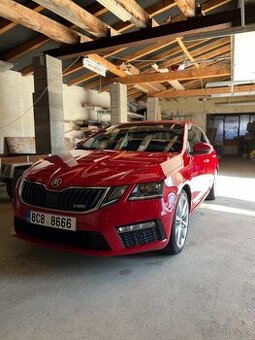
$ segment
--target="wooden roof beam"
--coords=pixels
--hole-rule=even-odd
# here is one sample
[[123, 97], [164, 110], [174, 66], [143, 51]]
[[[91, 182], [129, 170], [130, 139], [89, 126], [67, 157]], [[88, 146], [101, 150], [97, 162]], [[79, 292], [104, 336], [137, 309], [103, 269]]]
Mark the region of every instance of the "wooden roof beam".
[[213, 10], [221, 6], [222, 6], [231, 1], [232, 0], [212, 0], [210, 1], [209, 1], [203, 5], [201, 7], [201, 11], [204, 16], [207, 12], [208, 12]]
[[111, 12], [124, 22], [128, 21], [132, 23], [137, 27], [147, 27], [149, 24], [150, 19], [148, 13], [134, 0], [128, 0], [130, 1], [122, 0], [96, 0], [105, 7]]
[[234, 24], [239, 26], [240, 14], [240, 8], [227, 12], [209, 15], [205, 17], [191, 18], [187, 21], [174, 23], [150, 28], [146, 28], [142, 30], [128, 33], [107, 38], [98, 39], [94, 41], [81, 44], [74, 46], [71, 48], [65, 47], [49, 51], [47, 52], [51, 55], [63, 59], [67, 59], [90, 53], [106, 52], [115, 48], [120, 48], [134, 46], [138, 46], [146, 44], [151, 44], [155, 42], [161, 42], [163, 43], [174, 38], [188, 36], [192, 33], [212, 31], [216, 31], [222, 29], [232, 28]]
[[168, 90], [160, 92], [151, 95], [154, 96], [164, 98], [184, 97], [199, 96], [208, 96], [216, 94], [229, 94], [230, 97], [233, 93], [241, 93], [243, 92], [247, 94], [247, 92], [254, 92], [255, 90], [255, 85], [241, 85], [243, 86], [223, 87], [214, 88], [198, 89], [190, 89], [178, 91], [176, 90]]
[[40, 34], [28, 41], [5, 53], [6, 54], [1, 55], [0, 59], [6, 61], [13, 62], [24, 55], [37, 49], [44, 45], [45, 43], [50, 41], [50, 38], [47, 37], [41, 34]]
[[161, 83], [166, 81], [177, 80], [184, 80], [199, 79], [229, 75], [230, 75], [230, 68], [227, 66], [223, 66], [221, 67], [217, 66], [215, 67], [195, 69], [190, 69], [181, 71], [177, 71], [165, 73], [161, 73], [143, 74], [138, 75], [128, 76], [124, 78], [115, 78], [114, 81], [118, 81], [124, 84], [132, 84], [155, 83]]
[[[37, 31], [42, 33], [48, 37], [56, 41], [65, 43], [69, 44], [73, 44], [78, 43], [80, 39], [80, 35], [73, 30], [61, 24], [19, 4], [11, 0], [1, 0], [0, 5], [0, 15], [10, 20], [13, 20], [20, 24]], [[114, 64], [109, 62], [104, 58], [98, 55], [98, 57], [94, 54], [90, 57], [95, 59], [108, 69], [108, 70], [116, 75], [121, 76], [125, 76], [125, 73], [118, 69]], [[29, 46], [29, 42], [18, 49], [15, 49], [15, 53], [11, 51], [5, 55], [5, 60], [8, 60], [16, 58], [22, 54]], [[43, 38], [39, 37], [40, 47], [45, 41]], [[91, 39], [85, 36], [84, 37], [87, 41], [91, 41]], [[29, 70], [26, 70], [26, 74], [31, 71], [31, 67]], [[84, 56], [87, 54], [83, 54]]]
[[[64, 18], [70, 22], [95, 36], [103, 37], [109, 35], [108, 29], [108, 25], [72, 1], [70, 0], [33, 0], [37, 3], [43, 6], [54, 13], [55, 13]], [[111, 34], [118, 34], [117, 30], [112, 30]]]
[[[0, 19], [0, 35], [5, 33], [11, 29], [17, 26], [17, 23], [12, 21], [10, 21], [6, 19]], [[30, 1], [26, 4], [25, 4], [27, 8], [31, 9], [36, 12], [38, 13], [42, 11], [44, 8], [40, 5], [36, 4], [32, 1]]]
[[195, 16], [196, 12], [196, 1], [194, 0], [175, 0], [175, 2], [181, 11], [184, 15], [186, 17], [190, 17]]
[[56, 41], [69, 44], [74, 44], [79, 42], [79, 37], [78, 33], [63, 25], [51, 19], [15, 2], [12, 0], [0, 0], [0, 15], [6, 19], [10, 20], [27, 27], [33, 30], [41, 33]]
[[196, 68], [200, 68], [199, 67], [198, 63], [196, 63], [190, 52], [188, 50], [184, 44], [181, 38], [177, 38], [176, 40], [179, 45], [181, 48], [186, 57], [192, 62], [193, 62]]
[[[14, 61], [18, 58], [29, 53], [34, 50], [38, 49], [39, 48], [51, 40], [46, 36], [42, 34], [38, 34], [36, 37], [10, 50], [4, 54], [0, 56], [0, 59], [8, 61]], [[91, 14], [98, 16], [105, 13], [106, 9], [102, 8], [100, 4], [96, 4], [92, 6], [91, 5], [90, 10]], [[39, 12], [43, 7], [37, 4], [32, 3], [35, 8], [32, 10]], [[10, 22], [11, 24], [18, 25], [16, 22]], [[24, 68], [24, 72], [26, 75], [26, 71]], [[75, 26], [74, 25], [70, 28], [74, 28]], [[0, 21], [0, 27], [1, 27], [1, 19]], [[90, 41], [92, 39], [86, 38]], [[6, 20], [7, 21], [6, 19], [2, 19], [2, 20]], [[0, 28], [0, 32], [1, 32], [1, 28]], [[23, 69], [22, 72], [23, 74]]]

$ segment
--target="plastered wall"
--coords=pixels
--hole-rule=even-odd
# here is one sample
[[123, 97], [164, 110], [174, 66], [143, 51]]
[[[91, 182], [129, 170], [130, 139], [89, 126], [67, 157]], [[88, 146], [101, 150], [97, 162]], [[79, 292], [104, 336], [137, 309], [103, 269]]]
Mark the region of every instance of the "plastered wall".
[[[4, 72], [0, 72], [0, 154], [4, 152], [4, 137], [18, 137], [22, 136], [27, 137], [34, 136], [34, 122], [32, 102], [32, 94], [34, 91], [33, 76], [26, 77], [22, 77], [20, 73], [12, 71], [8, 71]], [[64, 115], [65, 121], [74, 120], [84, 120], [88, 119], [91, 110], [90, 106], [110, 107], [110, 97], [108, 93], [99, 93], [92, 90], [86, 91], [81, 87], [75, 86], [69, 87], [64, 84], [63, 93]], [[72, 124], [66, 122], [65, 127], [66, 131], [71, 129]]]
[[[192, 115], [191, 120], [205, 130], [206, 126], [206, 114], [218, 114], [247, 113], [251, 113], [255, 112], [255, 105], [237, 106], [223, 106], [215, 105], [215, 103], [223, 103], [229, 102], [229, 99], [225, 98], [217, 99], [211, 99], [204, 101], [199, 101], [197, 96], [190, 98], [182, 98], [167, 100], [160, 100], [160, 104], [162, 112], [166, 114], [181, 115]], [[251, 101], [253, 97], [236, 97], [231, 99], [230, 102], [245, 101]], [[255, 103], [255, 99], [253, 98], [253, 99]]]

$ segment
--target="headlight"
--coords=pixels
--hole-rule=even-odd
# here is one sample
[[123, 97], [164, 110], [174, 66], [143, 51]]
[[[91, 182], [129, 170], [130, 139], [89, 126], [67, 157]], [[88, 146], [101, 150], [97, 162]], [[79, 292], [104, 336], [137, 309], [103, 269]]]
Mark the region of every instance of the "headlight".
[[162, 197], [163, 189], [163, 182], [151, 182], [153, 183], [137, 184], [136, 186], [131, 193], [129, 198], [130, 200], [134, 200], [148, 198], [155, 198]]
[[119, 187], [114, 187], [110, 189], [108, 193], [102, 203], [101, 206], [102, 207], [109, 205], [118, 201], [123, 194], [127, 188], [127, 186], [117, 186]]

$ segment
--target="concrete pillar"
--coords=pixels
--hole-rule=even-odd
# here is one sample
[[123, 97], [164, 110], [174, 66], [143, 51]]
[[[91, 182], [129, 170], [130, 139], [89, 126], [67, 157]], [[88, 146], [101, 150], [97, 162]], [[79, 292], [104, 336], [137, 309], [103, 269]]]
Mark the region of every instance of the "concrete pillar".
[[123, 84], [119, 83], [116, 83], [112, 84], [110, 89], [111, 105], [111, 123], [113, 124], [127, 122], [127, 86]]
[[63, 152], [65, 149], [64, 126], [63, 97], [62, 68], [62, 61], [47, 55], [33, 58], [34, 78], [34, 87], [35, 91], [33, 94], [35, 129], [36, 152], [39, 153], [50, 153], [54, 154]]
[[147, 120], [161, 120], [161, 109], [159, 103], [159, 98], [153, 97], [148, 97], [147, 100]]

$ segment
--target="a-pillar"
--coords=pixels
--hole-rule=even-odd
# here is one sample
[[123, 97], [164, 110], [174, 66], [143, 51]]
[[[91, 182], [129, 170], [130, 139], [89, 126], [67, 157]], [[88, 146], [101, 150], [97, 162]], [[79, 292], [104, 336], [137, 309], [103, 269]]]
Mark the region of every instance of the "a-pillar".
[[153, 120], [151, 121], [157, 120], [161, 120], [161, 108], [159, 104], [159, 98], [153, 97], [148, 97], [147, 100], [147, 120]]
[[65, 150], [64, 125], [63, 98], [62, 67], [62, 61], [47, 55], [33, 58], [34, 80], [34, 88], [35, 92], [33, 93], [34, 113], [35, 130], [36, 152], [40, 154], [51, 154], [60, 153]]
[[110, 89], [111, 105], [111, 123], [114, 124], [120, 123], [127, 122], [127, 86], [123, 84], [119, 83], [115, 83], [113, 84], [112, 84]]

